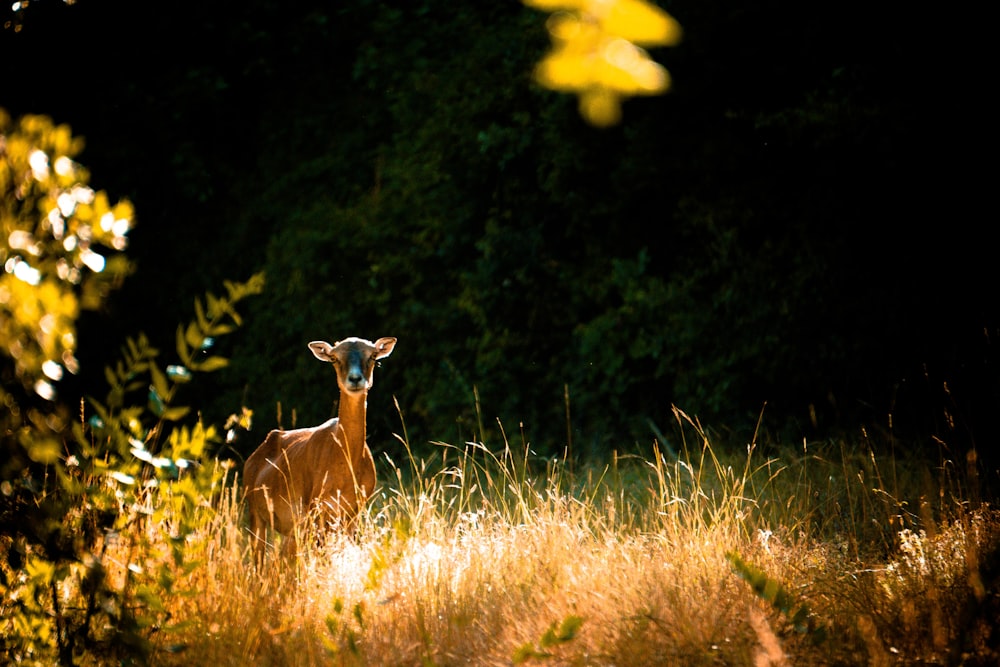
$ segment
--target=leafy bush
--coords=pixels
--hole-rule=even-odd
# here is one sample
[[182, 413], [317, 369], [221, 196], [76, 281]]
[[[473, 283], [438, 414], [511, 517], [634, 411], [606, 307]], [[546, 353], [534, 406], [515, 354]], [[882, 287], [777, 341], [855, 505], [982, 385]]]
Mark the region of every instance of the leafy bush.
[[[84, 652], [111, 656], [148, 658], [150, 633], [171, 629], [166, 599], [173, 594], [175, 584], [201, 566], [189, 541], [211, 521], [213, 500], [225, 486], [227, 466], [212, 462], [209, 453], [223, 441], [219, 428], [201, 423], [183, 424], [189, 408], [177, 402], [177, 391], [197, 373], [211, 372], [226, 364], [226, 358], [206, 354], [216, 338], [228, 334], [240, 321], [234, 306], [263, 287], [259, 276], [244, 284], [226, 283], [227, 296], [206, 295], [205, 301], [196, 301], [196, 319], [177, 330], [177, 354], [184, 363], [161, 366], [160, 355], [143, 334], [126, 342], [120, 363], [106, 370], [110, 387], [103, 401], [89, 400], [92, 416], [61, 432], [63, 455], [47, 464], [40, 478], [26, 470], [4, 481], [2, 562], [0, 566], [5, 586], [3, 640], [11, 654], [22, 660], [74, 664], [75, 657]], [[249, 428], [249, 414], [240, 414], [231, 419], [229, 439], [237, 427]], [[109, 562], [104, 555], [110, 546], [129, 555], [126, 561]], [[31, 447], [37, 434], [30, 427], [20, 430], [20, 441]]]
[[[56, 393], [60, 377], [77, 371], [75, 323], [80, 309], [98, 306], [110, 288], [126, 274], [128, 265], [122, 254], [133, 211], [127, 202], [110, 205], [105, 194], [86, 187], [87, 173], [71, 159], [82, 147], [65, 126], [56, 127], [45, 117], [24, 117], [15, 124], [0, 111], [0, 189], [3, 193], [0, 294], [0, 445], [4, 461], [0, 477], [0, 581], [2, 585], [0, 644], [6, 656], [23, 664], [74, 664], [82, 654], [147, 658], [150, 634], [170, 627], [165, 601], [177, 580], [191, 573], [197, 565], [188, 546], [189, 536], [204, 528], [211, 500], [222, 488], [226, 469], [203, 461], [222, 436], [217, 427], [184, 422], [189, 409], [178, 402], [178, 390], [196, 374], [219, 370], [228, 360], [210, 353], [215, 340], [232, 332], [242, 322], [235, 306], [263, 288], [261, 275], [243, 283], [226, 283], [226, 296], [209, 295], [195, 302], [196, 319], [176, 331], [177, 362], [163, 367], [159, 353], [142, 333], [126, 342], [119, 362], [105, 371], [109, 387], [105, 398], [81, 403], [77, 420]], [[128, 543], [126, 562], [106, 560], [108, 547]], [[239, 415], [231, 425], [246, 425], [247, 415]]]

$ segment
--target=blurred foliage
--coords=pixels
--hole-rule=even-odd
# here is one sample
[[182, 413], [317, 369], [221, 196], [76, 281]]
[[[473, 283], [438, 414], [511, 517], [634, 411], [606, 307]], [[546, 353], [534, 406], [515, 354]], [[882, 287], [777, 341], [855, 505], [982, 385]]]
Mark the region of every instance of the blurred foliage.
[[134, 213], [128, 200], [111, 204], [106, 193], [89, 188], [87, 171], [73, 160], [83, 146], [66, 125], [55, 126], [47, 117], [25, 116], [15, 121], [0, 108], [0, 265], [0, 351], [0, 405], [4, 407], [1, 426], [10, 434], [18, 434], [22, 428], [50, 435], [5, 448], [1, 471], [6, 476], [30, 463], [51, 464], [60, 452], [53, 435], [66, 427], [66, 413], [52, 404], [59, 379], [78, 371], [76, 321], [82, 309], [95, 309], [130, 270], [123, 251]]
[[[82, 655], [145, 660], [151, 651], [150, 634], [171, 627], [163, 600], [197, 563], [187, 538], [205, 528], [210, 500], [222, 488], [225, 467], [204, 463], [223, 440], [218, 428], [188, 421], [190, 409], [177, 401], [178, 390], [197, 374], [220, 370], [229, 360], [213, 352], [215, 343], [242, 323], [235, 306], [264, 287], [259, 275], [244, 283], [225, 283], [225, 296], [209, 294], [195, 302], [195, 319], [176, 330], [177, 363], [161, 366], [160, 353], [144, 334], [127, 340], [120, 360], [106, 370], [107, 397], [81, 402], [77, 420], [57, 388], [64, 375], [78, 372], [76, 322], [82, 308], [98, 308], [129, 267], [121, 252], [132, 223], [132, 207], [126, 202], [110, 205], [106, 194], [87, 187], [87, 172], [73, 159], [82, 146], [66, 126], [57, 126], [44, 116], [25, 116], [16, 121], [0, 111], [0, 189], [3, 193], [0, 293], [0, 437], [0, 648], [8, 659], [19, 664], [76, 664]], [[109, 562], [107, 551], [128, 539], [128, 563]], [[230, 441], [238, 428], [249, 428], [249, 412], [243, 411], [228, 424]]]
[[663, 93], [669, 88], [670, 80], [667, 71], [649, 58], [648, 53], [637, 45], [656, 46], [676, 45], [680, 40], [682, 32], [678, 23], [668, 14], [656, 6], [640, 0], [523, 0], [527, 6], [556, 12], [547, 20], [547, 27], [553, 41], [553, 49], [538, 65], [535, 72], [536, 80], [550, 89], [580, 94], [580, 113], [589, 124], [602, 127], [619, 123], [621, 116], [620, 104], [623, 97]]

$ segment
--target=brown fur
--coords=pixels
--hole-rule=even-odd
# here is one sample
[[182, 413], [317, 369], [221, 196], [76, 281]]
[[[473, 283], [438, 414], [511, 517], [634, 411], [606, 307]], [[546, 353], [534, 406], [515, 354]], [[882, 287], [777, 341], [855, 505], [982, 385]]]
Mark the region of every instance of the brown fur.
[[251, 531], [259, 550], [264, 544], [266, 530], [269, 526], [284, 536], [283, 554], [295, 553], [295, 530], [307, 513], [317, 510], [327, 523], [350, 524], [375, 486], [375, 464], [366, 442], [366, 411], [367, 395], [373, 383], [373, 371], [377, 360], [389, 356], [395, 344], [396, 338], [381, 338], [374, 343], [360, 338], [348, 338], [333, 345], [320, 341], [308, 344], [318, 359], [331, 362], [336, 372], [340, 395], [338, 417], [316, 427], [271, 431], [260, 446], [247, 460], [244, 467], [244, 481]]

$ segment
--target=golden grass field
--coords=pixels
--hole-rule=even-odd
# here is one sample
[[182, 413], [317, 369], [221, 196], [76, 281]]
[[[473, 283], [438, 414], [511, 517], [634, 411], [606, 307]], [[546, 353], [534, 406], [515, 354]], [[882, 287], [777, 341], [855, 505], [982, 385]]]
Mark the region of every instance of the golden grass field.
[[123, 534], [105, 548], [109, 579], [125, 587], [130, 573], [173, 567], [167, 594], [155, 597], [159, 624], [144, 629], [152, 644], [151, 665], [804, 665], [999, 664], [1000, 515], [967, 486], [963, 471], [949, 462], [927, 466], [896, 454], [883, 457], [860, 435], [857, 442], [805, 443], [764, 456], [755, 443], [715, 444], [698, 425], [680, 412], [676, 459], [651, 446], [647, 457], [622, 457], [571, 471], [565, 462], [534, 460], [523, 446], [443, 445], [430, 460], [380, 461], [380, 485], [352, 536], [334, 531], [305, 537], [299, 559], [283, 559], [273, 549], [261, 564], [255, 564], [236, 485], [227, 487], [204, 512], [203, 527], [186, 540], [184, 564], [171, 565], [163, 526], [140, 521], [146, 536]]

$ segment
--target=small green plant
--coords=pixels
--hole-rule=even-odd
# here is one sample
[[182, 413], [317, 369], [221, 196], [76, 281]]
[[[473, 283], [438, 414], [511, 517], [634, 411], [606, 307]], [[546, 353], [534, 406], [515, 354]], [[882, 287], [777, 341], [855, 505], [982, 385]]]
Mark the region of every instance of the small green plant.
[[819, 642], [826, 638], [826, 629], [818, 623], [806, 604], [798, 602], [783, 584], [775, 578], [769, 576], [760, 568], [746, 561], [736, 551], [729, 551], [724, 555], [737, 575], [749, 584], [755, 594], [768, 603], [788, 620], [796, 631], [809, 634], [814, 641]]
[[324, 637], [323, 642], [329, 657], [339, 657], [349, 655], [356, 659], [360, 657], [360, 651], [358, 645], [359, 637], [364, 630], [365, 622], [364, 605], [360, 602], [353, 605], [349, 617], [345, 617], [345, 608], [344, 601], [339, 598], [334, 601], [333, 612], [325, 617], [325, 622], [329, 637]]
[[533, 659], [548, 659], [556, 656], [552, 649], [573, 640], [577, 635], [583, 624], [583, 618], [570, 614], [561, 621], [552, 623], [539, 639], [537, 643], [533, 642], [528, 642], [522, 645], [515, 651], [512, 659], [515, 664], [520, 664]]

